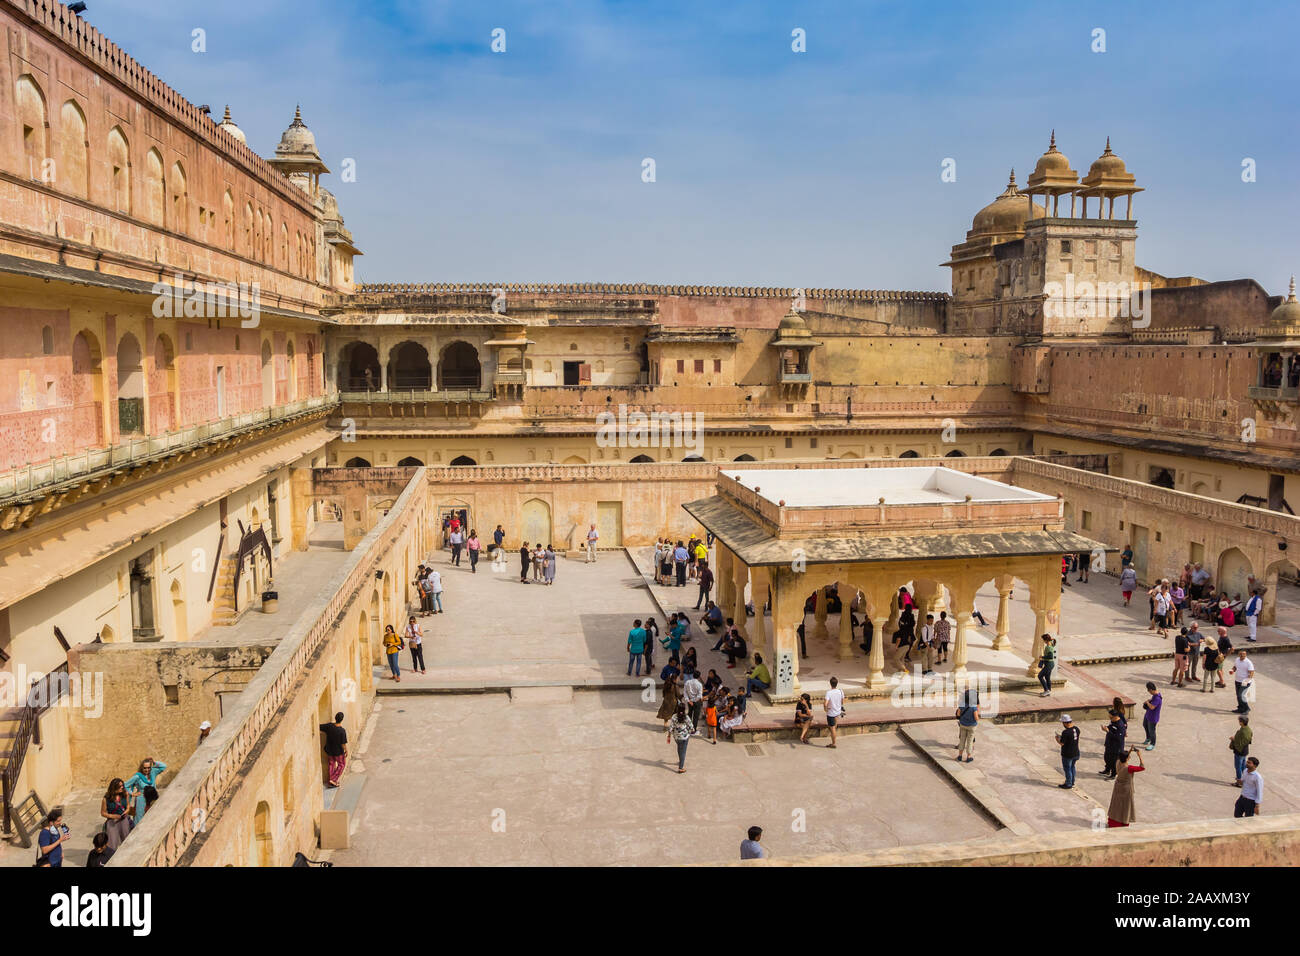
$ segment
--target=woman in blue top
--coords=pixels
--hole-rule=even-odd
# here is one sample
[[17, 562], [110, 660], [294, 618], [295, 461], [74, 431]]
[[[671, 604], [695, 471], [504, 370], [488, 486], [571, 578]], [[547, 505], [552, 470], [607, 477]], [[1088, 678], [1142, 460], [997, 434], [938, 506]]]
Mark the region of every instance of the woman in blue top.
[[155, 786], [158, 779], [167, 770], [167, 765], [160, 761], [156, 761], [152, 758], [147, 758], [140, 762], [139, 770], [126, 781], [126, 790], [128, 794], [135, 797], [134, 819], [137, 826], [140, 822], [145, 810], [144, 789], [147, 786]]
[[672, 656], [676, 656], [680, 649], [681, 645], [681, 637], [684, 630], [681, 624], [680, 620], [673, 622], [668, 634], [661, 641], [662, 646], [668, 650]]

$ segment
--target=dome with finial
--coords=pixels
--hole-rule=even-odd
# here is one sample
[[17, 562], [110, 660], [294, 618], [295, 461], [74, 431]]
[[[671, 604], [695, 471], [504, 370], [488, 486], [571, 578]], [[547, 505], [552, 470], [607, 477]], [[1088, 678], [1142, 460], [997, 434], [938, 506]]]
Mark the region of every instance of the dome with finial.
[[293, 121], [283, 134], [280, 142], [275, 151], [276, 158], [301, 158], [320, 159], [313, 133], [307, 128], [302, 119], [300, 111], [300, 107], [296, 107]]
[[991, 203], [976, 213], [968, 238], [989, 235], [1023, 234], [1026, 221], [1032, 215], [1036, 217], [1046, 216], [1046, 210], [1037, 204], [1031, 203], [1028, 196], [1017, 187], [1013, 168], [1006, 189]]
[[1274, 309], [1266, 323], [1266, 331], [1269, 337], [1277, 337], [1300, 338], [1300, 303], [1297, 299], [1296, 292], [1296, 281], [1293, 275], [1290, 281], [1288, 297], [1278, 307]]
[[793, 308], [783, 317], [778, 326], [778, 331], [781, 337], [796, 336], [809, 336], [811, 333], [804, 318]]
[[231, 117], [230, 107], [226, 105], [223, 118], [218, 125], [218, 129], [222, 130], [241, 143], [246, 143], [246, 137], [242, 130], [234, 123]]
[[1027, 188], [1032, 191], [1055, 188], [1068, 189], [1077, 185], [1078, 173], [1070, 167], [1069, 159], [1057, 149], [1053, 129], [1050, 138], [1049, 148], [1039, 159], [1033, 172], [1027, 180]]
[[1083, 181], [1084, 186], [1127, 186], [1135, 183], [1135, 177], [1127, 171], [1124, 161], [1112, 151], [1109, 137], [1107, 137], [1105, 148], [1100, 157], [1092, 163], [1087, 176]]

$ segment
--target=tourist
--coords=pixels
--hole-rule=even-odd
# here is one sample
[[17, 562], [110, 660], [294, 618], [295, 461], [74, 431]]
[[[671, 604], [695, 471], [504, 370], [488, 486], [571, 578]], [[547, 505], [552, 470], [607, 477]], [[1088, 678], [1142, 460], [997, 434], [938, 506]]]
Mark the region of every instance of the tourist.
[[1060, 755], [1065, 781], [1059, 787], [1063, 789], [1073, 789], [1075, 785], [1075, 768], [1080, 755], [1079, 743], [1080, 737], [1080, 730], [1074, 724], [1069, 714], [1063, 714], [1060, 719], [1063, 726], [1061, 731], [1055, 735], [1055, 740], [1060, 746]]
[[1121, 553], [1121, 567], [1126, 568], [1132, 565], [1134, 553], [1131, 544], [1126, 543]]
[[681, 627], [679, 615], [674, 612], [668, 623], [668, 630], [660, 644], [669, 652], [671, 657], [677, 657], [680, 651], [683, 628]]
[[552, 545], [548, 543], [543, 554], [544, 564], [544, 580], [546, 585], [553, 585], [555, 579], [557, 567], [557, 555]]
[[[676, 660], [671, 660], [664, 672], [669, 674], [664, 679], [661, 704], [657, 712], [657, 717], [665, 721], [665, 726], [677, 709], [680, 698], [680, 693], [677, 681], [678, 670], [673, 666]], [[672, 672], [668, 673], [668, 667], [672, 667]]]
[[927, 614], [918, 636], [917, 644], [918, 652], [921, 657], [923, 674], [933, 674], [934, 641], [935, 639], [934, 614]]
[[689, 672], [693, 672], [698, 673], [699, 669], [698, 662], [698, 655], [696, 649], [693, 647], [688, 649], [682, 659], [682, 668], [684, 673]]
[[656, 539], [653, 550], [652, 561], [652, 565], [653, 579], [655, 584], [662, 584], [661, 572], [662, 558], [662, 539]]
[[1038, 680], [1043, 689], [1039, 696], [1043, 698], [1051, 697], [1051, 681], [1055, 666], [1057, 652], [1055, 639], [1049, 634], [1043, 634], [1042, 639], [1044, 643], [1039, 663]]
[[1119, 579], [1119, 583], [1123, 598], [1123, 606], [1128, 607], [1130, 603], [1132, 595], [1136, 587], [1137, 581], [1137, 575], [1135, 569], [1130, 565], [1126, 565], [1122, 570]]
[[586, 536], [586, 550], [585, 563], [592, 563], [596, 561], [597, 542], [599, 538], [596, 524], [591, 524]]
[[696, 539], [692, 553], [694, 558], [695, 575], [698, 580], [707, 564], [708, 554], [708, 549], [703, 540]]
[[837, 723], [844, 713], [844, 692], [838, 689], [838, 677], [832, 676], [829, 681], [830, 687], [825, 696], [823, 705], [825, 712], [831, 740], [829, 747], [834, 749], [837, 745]]
[[146, 801], [141, 799], [145, 794], [146, 788], [153, 787], [167, 768], [166, 764], [151, 758], [145, 758], [139, 765], [137, 772], [126, 781], [126, 787], [127, 793], [135, 798], [135, 824], [139, 823], [147, 808]]
[[741, 716], [745, 716], [747, 712], [747, 705], [750, 695], [744, 685], [738, 687], [733, 699], [738, 712]]
[[668, 742], [676, 744], [678, 756], [678, 774], [685, 773], [685, 762], [688, 743], [694, 732], [694, 727], [687, 716], [685, 703], [678, 703], [674, 707], [666, 724]]
[[1216, 639], [1207, 635], [1204, 642], [1205, 646], [1202, 655], [1203, 680], [1202, 685], [1202, 692], [1213, 692], [1219, 676], [1219, 670], [1223, 660], [1223, 656], [1218, 649]]
[[1260, 814], [1261, 810], [1263, 789], [1263, 777], [1258, 773], [1259, 759], [1253, 756], [1246, 758], [1244, 770], [1242, 774], [1242, 794], [1236, 801], [1234, 808], [1234, 818], [1245, 817], [1252, 817]]
[[1089, 583], [1089, 576], [1091, 557], [1090, 552], [1078, 552], [1075, 557], [1078, 571], [1078, 576], [1077, 581], [1084, 583]]
[[756, 653], [754, 657], [754, 665], [747, 674], [746, 689], [747, 694], [752, 696], [756, 688], [764, 691], [771, 685], [771, 675], [760, 654]]
[[699, 678], [698, 674], [690, 664], [684, 664], [684, 670], [685, 678], [682, 689], [682, 701], [686, 706], [688, 715], [697, 735], [702, 735], [701, 722], [704, 700], [703, 685]]
[[425, 674], [425, 668], [422, 645], [423, 634], [422, 629], [418, 623], [416, 617], [412, 614], [403, 633], [405, 643], [409, 646], [411, 653], [412, 671], [421, 674]]
[[811, 702], [809, 693], [803, 693], [797, 701], [795, 707], [794, 721], [796, 729], [800, 730], [800, 743], [808, 744], [807, 736], [812, 724]]
[[389, 665], [392, 679], [397, 682], [401, 681], [400, 673], [399, 654], [404, 645], [402, 638], [396, 633], [392, 625], [386, 625], [383, 637], [384, 652]]
[[[1221, 660], [1226, 662], [1232, 660], [1234, 652], [1232, 644], [1226, 627], [1220, 626], [1217, 630], [1216, 642], [1221, 656]], [[1218, 671], [1217, 687], [1222, 688], [1226, 687], [1223, 667]]]
[[[629, 630], [627, 638], [627, 648], [629, 655], [627, 671], [627, 676], [633, 676], [633, 669], [635, 665], [636, 676], [640, 676], [644, 653], [647, 634], [640, 619], [636, 619], [632, 629]], [[650, 669], [647, 665], [647, 674]]]
[[1180, 623], [1183, 607], [1186, 603], [1186, 595], [1184, 590], [1179, 585], [1173, 584], [1170, 590], [1170, 609], [1168, 626], [1174, 626]]
[[1154, 682], [1148, 681], [1145, 688], [1151, 697], [1143, 704], [1144, 711], [1143, 722], [1143, 727], [1145, 735], [1144, 744], [1146, 750], [1151, 751], [1156, 747], [1157, 727], [1160, 717], [1163, 699]]
[[[719, 628], [723, 622], [723, 611], [712, 601], [708, 601], [706, 607], [705, 612], [699, 622], [705, 627], [707, 633], [712, 634], [717, 633]], [[715, 651], [717, 647], [715, 644]]]
[[1188, 679], [1194, 684], [1199, 681], [1198, 671], [1204, 642], [1204, 636], [1199, 629], [1199, 622], [1193, 621], [1187, 636], [1189, 645], [1188, 656]]
[[421, 610], [421, 615], [427, 615], [432, 613], [432, 601], [427, 579], [427, 567], [422, 563], [418, 568], [415, 583], [418, 596], [420, 600]]
[[1188, 635], [1189, 627], [1183, 626], [1175, 637], [1174, 666], [1170, 682], [1171, 686], [1184, 686], [1187, 672], [1189, 643]]
[[982, 614], [976, 606], [972, 605], [972, 617], [978, 621], [981, 626], [988, 627], [988, 623]]
[[109, 784], [107, 791], [101, 801], [101, 815], [105, 820], [103, 832], [110, 850], [115, 850], [130, 833], [134, 820], [132, 814], [132, 798], [128, 795], [122, 778], [114, 778]]
[[661, 550], [659, 571], [660, 583], [665, 586], [671, 585], [673, 572], [674, 560], [674, 550], [668, 539], [664, 539]]
[[702, 603], [708, 600], [712, 588], [714, 583], [714, 575], [707, 565], [707, 561], [700, 561], [698, 564], [698, 573], [697, 577], [699, 588], [697, 599], [696, 610], [700, 609]]
[[654, 618], [649, 618], [644, 621], [643, 627], [646, 633], [645, 651], [644, 660], [647, 675], [652, 672], [653, 664], [653, 650], [655, 642], [658, 640], [659, 629], [657, 623]]
[[760, 842], [763, 831], [761, 827], [751, 826], [747, 832], [747, 839], [743, 840], [740, 846], [740, 856], [741, 860], [756, 859], [762, 859], [767, 857], [767, 852]]
[[708, 728], [709, 737], [711, 744], [716, 745], [717, 741], [717, 732], [719, 720], [718, 707], [718, 700], [721, 689], [720, 685], [706, 693], [705, 710], [705, 717]]
[[528, 570], [531, 563], [531, 552], [529, 547], [529, 543], [525, 541], [521, 545], [519, 553], [521, 562], [520, 583], [528, 584]]
[[[947, 663], [949, 658], [949, 648], [952, 630], [951, 621], [947, 618], [946, 611], [941, 611], [939, 617], [934, 626], [934, 638], [937, 656], [936, 663]], [[869, 647], [865, 648], [869, 653]]]
[[903, 658], [904, 663], [911, 663], [910, 653], [915, 639], [915, 619], [912, 608], [908, 606], [903, 609], [898, 620], [898, 629], [895, 634], [895, 642], [899, 647], [904, 649]]
[[89, 851], [85, 865], [88, 868], [104, 867], [114, 854], [114, 848], [109, 846], [109, 837], [107, 832], [97, 832], [92, 839], [92, 849]]
[[461, 554], [464, 544], [464, 533], [458, 528], [458, 519], [453, 519], [453, 526], [449, 535], [449, 541], [451, 548], [451, 557], [449, 563], [459, 566]]
[[1061, 585], [1060, 589], [1063, 593], [1065, 587], [1073, 585], [1069, 579], [1069, 575], [1074, 569], [1074, 563], [1075, 557], [1072, 553], [1061, 556]]
[[1233, 786], [1240, 788], [1243, 784], [1242, 776], [1246, 766], [1246, 760], [1249, 754], [1249, 747], [1253, 740], [1253, 732], [1249, 725], [1249, 717], [1245, 715], [1238, 715], [1239, 726], [1230, 741], [1230, 749], [1234, 756], [1234, 781]]
[[674, 566], [675, 570], [675, 586], [682, 587], [686, 585], [687, 562], [689, 555], [682, 541], [679, 539], [673, 553]]
[[722, 650], [728, 659], [727, 668], [734, 668], [736, 660], [742, 660], [748, 657], [747, 643], [737, 628], [733, 628]]
[[720, 719], [719, 724], [719, 731], [728, 736], [729, 736], [744, 723], [744, 716], [737, 704], [733, 703], [728, 708], [725, 716]]
[[1262, 599], [1260, 589], [1251, 589], [1251, 597], [1244, 608], [1244, 615], [1248, 630], [1248, 641], [1257, 642], [1257, 630], [1258, 618], [1262, 609]]
[[535, 546], [532, 555], [532, 580], [535, 582], [544, 582], [545, 552], [543, 544], [539, 541]]
[[698, 555], [697, 554], [698, 537], [693, 531], [687, 541], [685, 546], [687, 551], [688, 575], [688, 580], [695, 580], [696, 576]]
[[428, 570], [426, 580], [429, 588], [432, 613], [443, 613], [444, 609], [442, 601], [443, 593], [443, 585], [440, 572], [431, 566]]
[[63, 845], [70, 837], [69, 828], [62, 823], [63, 809], [57, 806], [46, 815], [38, 840], [38, 853], [37, 858], [39, 865], [47, 865], [51, 867], [61, 867], [63, 859]]
[[1158, 629], [1162, 638], [1168, 638], [1167, 629], [1172, 616], [1172, 602], [1167, 582], [1162, 582], [1150, 592], [1152, 613], [1152, 619], [1149, 629]]
[[1125, 740], [1127, 729], [1127, 722], [1121, 701], [1116, 697], [1116, 702], [1110, 710], [1108, 722], [1102, 725], [1105, 731], [1104, 752], [1104, 766], [1099, 775], [1113, 779], [1117, 776], [1117, 764], [1120, 756], [1125, 750]]
[[505, 536], [502, 524], [498, 524], [493, 533], [493, 545], [491, 549], [494, 553], [502, 549]]
[[471, 529], [470, 534], [466, 542], [466, 549], [468, 552], [470, 562], [471, 572], [476, 574], [476, 568], [480, 555], [481, 543], [477, 535], [476, 530]]
[[964, 696], [962, 704], [956, 711], [955, 715], [958, 720], [959, 737], [956, 758], [957, 762], [962, 762], [964, 753], [965, 762], [972, 762], [974, 748], [976, 729], [978, 725], [979, 709], [977, 704], [972, 704], [969, 693]]
[[1237, 706], [1233, 713], [1247, 714], [1251, 711], [1248, 696], [1253, 696], [1251, 690], [1254, 684], [1255, 667], [1247, 655], [1247, 651], [1243, 648], [1238, 650], [1238, 658], [1233, 664], [1231, 671], [1234, 677]]
[[197, 744], [200, 745], [207, 739], [210, 734], [212, 725], [209, 721], [205, 720], [200, 723]]
[[679, 677], [682, 673], [679, 660], [676, 655], [671, 655], [665, 666], [661, 671], [660, 676], [660, 680], [666, 682], [670, 677], [674, 678]]
[[[1145, 769], [1140, 752], [1135, 748], [1130, 748], [1120, 755], [1125, 772], [1118, 775], [1115, 781], [1107, 814], [1108, 819], [1107, 828], [1126, 827], [1136, 820], [1134, 776]], [[1137, 761], [1136, 767], [1129, 763], [1130, 757], [1135, 757]]]
[[324, 750], [328, 758], [328, 779], [330, 788], [336, 788], [346, 765], [347, 757], [347, 732], [343, 726], [344, 712], [336, 712], [333, 723], [321, 723], [318, 729], [325, 734]]

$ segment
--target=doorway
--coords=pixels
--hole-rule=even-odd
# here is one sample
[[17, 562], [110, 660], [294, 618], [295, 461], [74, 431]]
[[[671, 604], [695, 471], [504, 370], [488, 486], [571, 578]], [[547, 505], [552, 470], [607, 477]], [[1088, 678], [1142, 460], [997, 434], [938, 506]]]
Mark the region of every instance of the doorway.
[[1147, 581], [1146, 575], [1148, 564], [1148, 555], [1149, 533], [1147, 528], [1137, 525], [1132, 525], [1133, 564], [1140, 581]]
[[597, 501], [597, 527], [600, 538], [600, 542], [603, 547], [622, 547], [622, 501]]
[[580, 384], [580, 371], [581, 363], [576, 361], [563, 361], [563, 384], [567, 386], [573, 386]]

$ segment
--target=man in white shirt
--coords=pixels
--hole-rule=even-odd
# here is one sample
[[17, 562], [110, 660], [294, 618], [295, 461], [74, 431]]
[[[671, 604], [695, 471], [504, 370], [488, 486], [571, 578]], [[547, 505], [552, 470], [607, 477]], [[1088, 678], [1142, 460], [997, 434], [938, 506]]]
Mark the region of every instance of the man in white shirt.
[[1248, 629], [1248, 640], [1254, 643], [1257, 639], [1257, 627], [1258, 617], [1262, 608], [1262, 601], [1259, 589], [1253, 589], [1250, 598], [1245, 607], [1245, 616]]
[[449, 563], [459, 566], [461, 554], [465, 538], [463, 533], [459, 528], [451, 532], [449, 539], [452, 555]]
[[827, 723], [831, 738], [830, 748], [836, 748], [837, 731], [836, 729], [839, 718], [843, 716], [844, 710], [844, 692], [838, 689], [838, 680], [833, 675], [830, 679], [830, 689], [826, 694], [824, 701], [824, 709], [826, 713]]
[[934, 643], [935, 637], [934, 614], [927, 614], [924, 625], [919, 629], [918, 642], [922, 654], [923, 668], [923, 674], [933, 674]]
[[425, 668], [422, 645], [423, 632], [415, 616], [411, 615], [404, 631], [404, 638], [411, 652], [412, 662], [412, 670], [421, 674], [425, 674]]
[[1242, 775], [1242, 793], [1236, 801], [1234, 809], [1234, 818], [1256, 816], [1262, 812], [1262, 800], [1263, 782], [1262, 777], [1258, 772], [1259, 761], [1257, 757], [1251, 756], [1246, 759], [1246, 767]]
[[695, 729], [694, 736], [703, 736], [700, 719], [703, 707], [704, 696], [702, 683], [695, 672], [687, 674], [682, 690], [683, 701], [687, 704], [688, 714]]
[[1253, 683], [1255, 667], [1248, 657], [1246, 649], [1239, 649], [1238, 654], [1238, 659], [1233, 665], [1231, 672], [1234, 676], [1237, 704], [1237, 708], [1232, 712], [1238, 714], [1247, 714], [1251, 711], [1249, 705], [1245, 698], [1246, 691]]
[[1167, 638], [1167, 628], [1169, 620], [1169, 615], [1172, 605], [1171, 597], [1167, 585], [1162, 584], [1154, 597], [1154, 611], [1155, 619], [1152, 625], [1160, 631], [1162, 638]]
[[595, 524], [591, 524], [586, 537], [586, 563], [593, 563], [596, 559], [596, 544], [599, 537]]
[[433, 568], [430, 568], [426, 577], [427, 584], [431, 593], [431, 597], [432, 613], [442, 613], [442, 595], [443, 589], [440, 572]]

